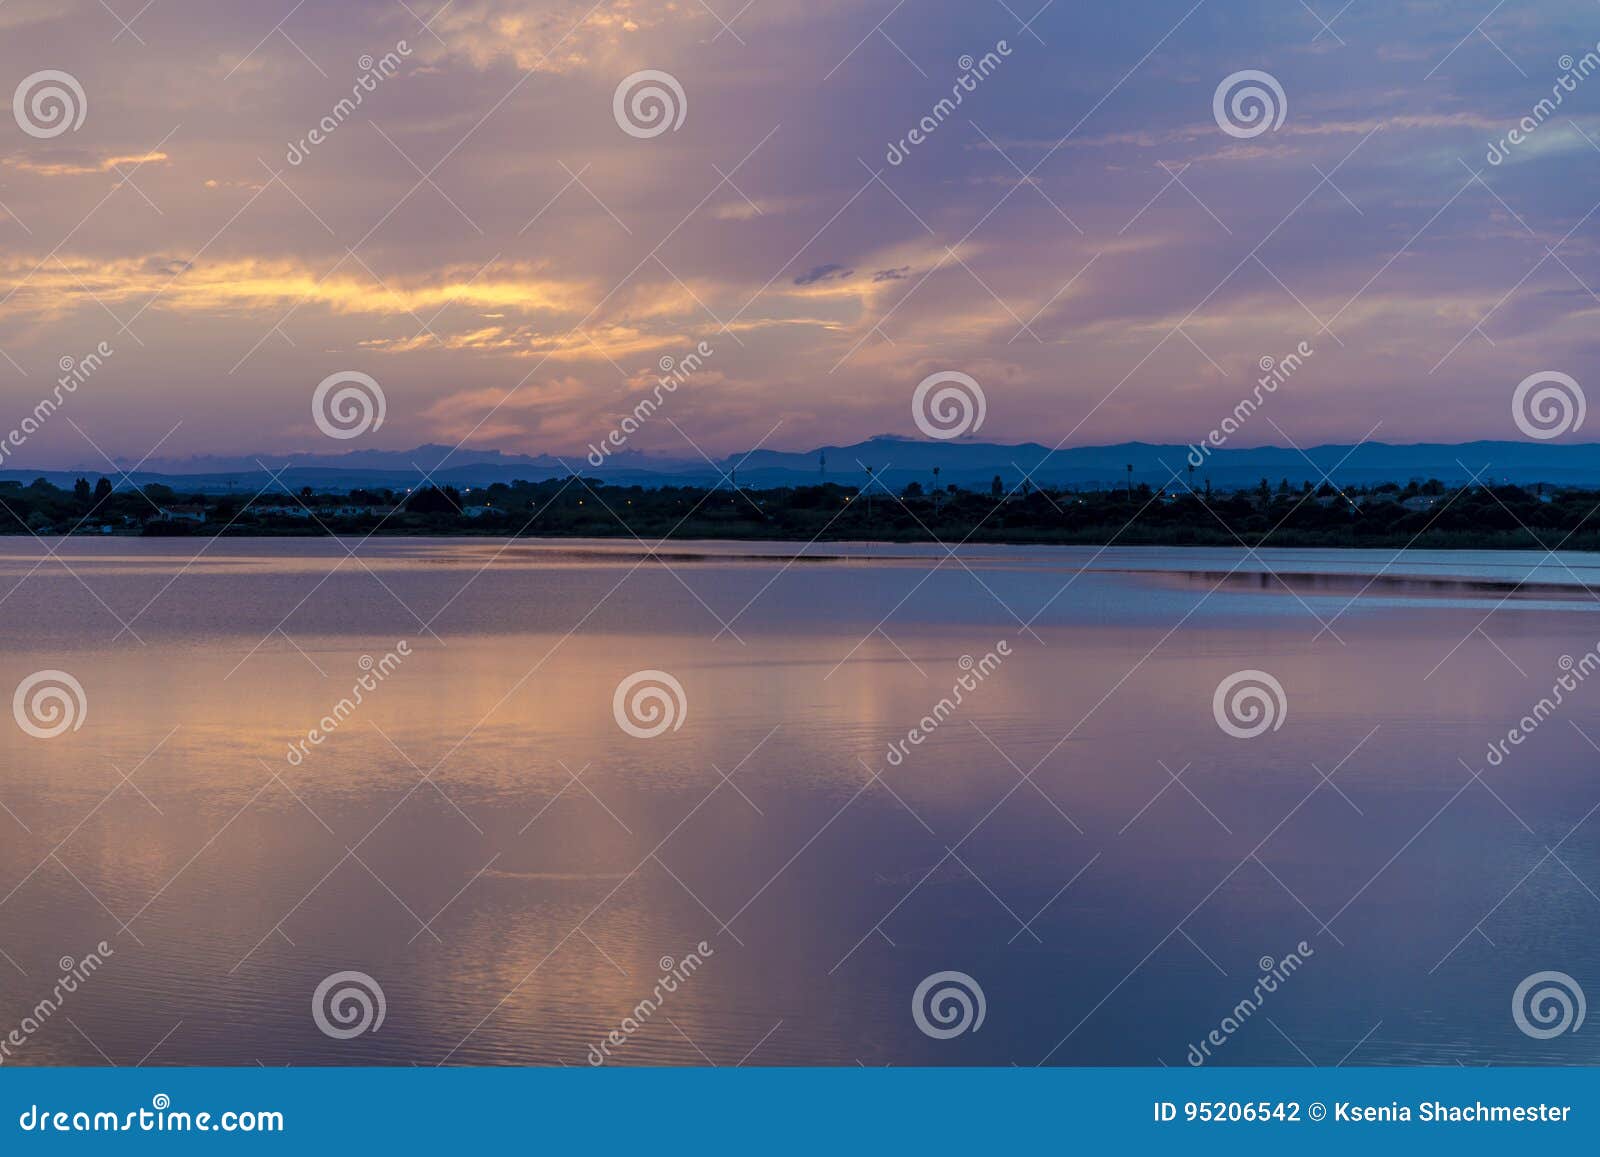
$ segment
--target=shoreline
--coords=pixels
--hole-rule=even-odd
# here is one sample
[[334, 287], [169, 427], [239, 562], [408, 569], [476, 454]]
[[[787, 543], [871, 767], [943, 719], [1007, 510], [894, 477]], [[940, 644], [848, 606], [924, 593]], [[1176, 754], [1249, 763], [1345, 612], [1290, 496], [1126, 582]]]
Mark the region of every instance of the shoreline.
[[621, 542], [766, 542], [948, 547], [956, 545], [1176, 549], [1325, 549], [1361, 551], [1458, 551], [1600, 553], [1600, 528], [1580, 534], [1552, 534], [1548, 543], [1528, 530], [1491, 532], [1436, 531], [1417, 534], [1365, 535], [1278, 531], [1259, 537], [1184, 529], [1170, 535], [1125, 529], [1113, 533], [997, 531], [939, 537], [924, 531], [863, 538], [856, 534], [785, 533], [782, 527], [754, 526], [749, 534], [731, 533], [725, 526], [710, 534], [702, 530], [661, 533], [654, 527], [630, 528], [589, 525], [563, 531], [541, 526], [537, 532], [520, 532], [499, 526], [476, 527], [395, 525], [374, 526], [362, 521], [333, 520], [320, 531], [309, 532], [303, 522], [290, 527], [243, 526], [152, 531], [116, 528], [110, 531], [79, 530], [63, 533], [48, 530], [0, 529], [0, 540], [138, 539], [143, 540], [229, 539], [304, 540], [351, 538], [546, 541], [603, 540]]
[[[1171, 589], [1190, 587], [1328, 596], [1376, 592], [1427, 598], [1498, 596], [1505, 600], [1600, 601], [1600, 552], [1497, 551], [1271, 546], [1258, 550], [1234, 545], [1062, 544], [974, 542], [954, 544], [846, 539], [832, 541], [710, 538], [642, 539], [569, 535], [509, 536], [486, 533], [470, 535], [385, 534], [364, 557], [376, 564], [424, 557], [435, 563], [506, 568], [769, 567], [936, 569], [948, 560], [995, 571], [1124, 577]], [[72, 549], [73, 538], [40, 539], [37, 550], [8, 550], [0, 538], [0, 572], [44, 557], [89, 567], [192, 558], [225, 565], [280, 558], [335, 558], [368, 541], [359, 535], [229, 535], [235, 550], [211, 550], [216, 536], [122, 535], [73, 536], [106, 543], [106, 550]]]
[[987, 493], [932, 484], [912, 481], [898, 493], [828, 484], [783, 489], [630, 487], [575, 476], [559, 482], [496, 484], [480, 490], [431, 487], [404, 492], [292, 493], [264, 498], [181, 494], [164, 485], [119, 492], [108, 479], [81, 478], [67, 491], [40, 480], [27, 487], [0, 487], [0, 533], [162, 537], [301, 537], [318, 535], [699, 540], [1010, 545], [1482, 550], [1600, 550], [1600, 491], [1527, 489], [1510, 485], [1448, 488], [1435, 480], [1344, 491], [1281, 480], [1276, 490], [1264, 480], [1253, 492], [1159, 491], [1132, 482], [1124, 489], [1087, 492], [1038, 489], [1026, 482], [1008, 492], [998, 476]]

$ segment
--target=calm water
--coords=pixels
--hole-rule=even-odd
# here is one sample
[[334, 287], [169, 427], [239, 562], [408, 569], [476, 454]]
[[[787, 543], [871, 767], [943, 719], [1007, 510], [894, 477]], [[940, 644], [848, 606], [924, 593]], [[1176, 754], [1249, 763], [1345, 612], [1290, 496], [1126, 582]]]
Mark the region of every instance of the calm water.
[[[356, 542], [52, 540], [60, 559], [16, 538], [0, 539], [1, 691], [43, 668], [71, 672], [88, 699], [82, 729], [48, 740], [0, 726], [0, 1036], [52, 992], [59, 963], [107, 942], [114, 954], [7, 1063], [580, 1064], [702, 940], [705, 962], [618, 1048], [617, 1064], [1177, 1064], [1252, 991], [1262, 965], [1308, 944], [1304, 965], [1215, 1051], [1217, 1064], [1600, 1062], [1600, 1032], [1531, 1040], [1512, 1021], [1512, 990], [1531, 972], [1561, 970], [1600, 994], [1600, 677], [1580, 687], [1497, 767], [1484, 755], [1600, 637], [1600, 557], [1378, 552], [974, 548], [951, 558], [920, 548], [672, 544], [663, 562], [614, 544], [399, 540]], [[945, 969], [971, 974], [987, 996], [982, 1029], [944, 1041], [918, 1031], [910, 1003], [919, 980]], [[1283, 726], [1253, 739], [1230, 738], [1212, 715], [1218, 682], [1243, 668], [1269, 671], [1286, 690]], [[671, 672], [687, 697], [682, 728], [648, 740], [626, 735], [612, 714], [618, 682], [642, 668]], [[380, 1030], [331, 1040], [312, 1021], [312, 991], [343, 969], [376, 977], [387, 1001]], [[412, 654], [297, 765], [285, 757], [375, 659], [405, 640]], [[977, 660], [1004, 641], [1012, 653], [896, 766], [884, 757]]]

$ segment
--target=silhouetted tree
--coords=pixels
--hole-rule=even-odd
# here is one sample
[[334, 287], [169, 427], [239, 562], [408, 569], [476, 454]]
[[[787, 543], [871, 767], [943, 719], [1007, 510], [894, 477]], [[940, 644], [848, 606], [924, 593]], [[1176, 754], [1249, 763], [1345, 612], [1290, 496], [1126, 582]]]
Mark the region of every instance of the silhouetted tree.
[[460, 496], [453, 487], [430, 487], [413, 492], [406, 504], [406, 510], [411, 513], [424, 514], [456, 514], [460, 508]]

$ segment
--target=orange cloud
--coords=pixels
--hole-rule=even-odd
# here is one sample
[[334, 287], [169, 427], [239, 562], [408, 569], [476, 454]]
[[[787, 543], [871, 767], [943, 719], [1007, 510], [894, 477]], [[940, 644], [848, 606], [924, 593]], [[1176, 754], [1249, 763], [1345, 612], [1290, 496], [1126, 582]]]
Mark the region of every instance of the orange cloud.
[[3, 164], [21, 171], [48, 177], [94, 174], [119, 170], [123, 165], [132, 166], [163, 163], [169, 161], [169, 154], [159, 151], [140, 154], [113, 155], [96, 160], [58, 160], [38, 159], [26, 156], [16, 156], [5, 158]]
[[42, 264], [26, 258], [0, 259], [0, 287], [14, 308], [61, 312], [80, 293], [91, 293], [104, 301], [155, 299], [159, 308], [188, 312], [218, 312], [295, 304], [321, 306], [339, 314], [387, 314], [433, 312], [453, 304], [529, 313], [569, 313], [595, 297], [593, 284], [543, 276], [532, 266], [504, 266], [498, 275], [478, 277], [469, 268], [451, 268], [423, 278], [391, 278], [382, 283], [358, 268], [350, 273], [350, 264], [322, 274], [305, 264], [288, 260], [234, 259], [196, 264], [159, 257], [103, 261], [79, 257], [54, 257]]
[[522, 70], [566, 73], [589, 66], [599, 59], [611, 60], [628, 47], [633, 33], [665, 23], [708, 17], [708, 13], [696, 4], [662, 0], [603, 0], [598, 4], [583, 0], [459, 0], [438, 10], [429, 25], [445, 47], [430, 39], [423, 49], [434, 47], [433, 56], [456, 56], [483, 70], [507, 62]]

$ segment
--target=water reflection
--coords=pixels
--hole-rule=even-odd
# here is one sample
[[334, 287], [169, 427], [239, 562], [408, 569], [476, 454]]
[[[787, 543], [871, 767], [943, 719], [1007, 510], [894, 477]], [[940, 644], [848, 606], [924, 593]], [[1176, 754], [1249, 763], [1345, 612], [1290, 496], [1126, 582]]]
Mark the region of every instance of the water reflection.
[[[1215, 1063], [1592, 1062], [1600, 1056], [1583, 1035], [1530, 1041], [1508, 1016], [1515, 983], [1540, 968], [1594, 977], [1599, 852], [1584, 819], [1600, 800], [1593, 773], [1597, 702], [1585, 687], [1559, 718], [1480, 781], [1481, 752], [1549, 688], [1560, 657], [1594, 645], [1585, 583], [1595, 559], [1537, 560], [1491, 555], [1405, 558], [1356, 595], [1393, 557], [1295, 551], [1268, 560], [1293, 578], [1242, 577], [1227, 552], [1105, 552], [986, 547], [942, 566], [914, 548], [838, 546], [802, 565], [789, 543], [679, 549], [666, 561], [617, 544], [370, 542], [355, 559], [327, 540], [216, 543], [71, 542], [63, 552], [73, 573], [13, 539], [0, 545], [7, 686], [46, 666], [72, 670], [89, 694], [86, 727], [52, 742], [0, 728], [0, 1007], [5, 1027], [34, 1009], [60, 962], [106, 940], [116, 952], [10, 1063], [582, 1064], [608, 1032], [635, 1019], [612, 1063], [1183, 1063], [1187, 1048], [1248, 994], [1261, 964], [1305, 940], [1316, 953], [1217, 1054]], [[1271, 670], [1289, 696], [1286, 726], [1250, 742], [1229, 739], [1210, 714], [1217, 681], [1243, 667]], [[910, 995], [923, 976], [951, 968], [979, 979], [989, 999], [981, 1032], [931, 1041], [911, 1021]], [[630, 738], [611, 717], [617, 682], [644, 667], [671, 671], [687, 692], [686, 726], [648, 741]], [[380, 1031], [343, 1042], [318, 1032], [309, 1005], [318, 982], [348, 968], [376, 977], [388, 1001]], [[999, 639], [1014, 652], [897, 767], [883, 757]], [[287, 754], [399, 640], [413, 653], [296, 765]], [[705, 941], [705, 966], [639, 1018], [664, 969]], [[1501, 606], [1506, 582], [1529, 576], [1551, 589]]]

